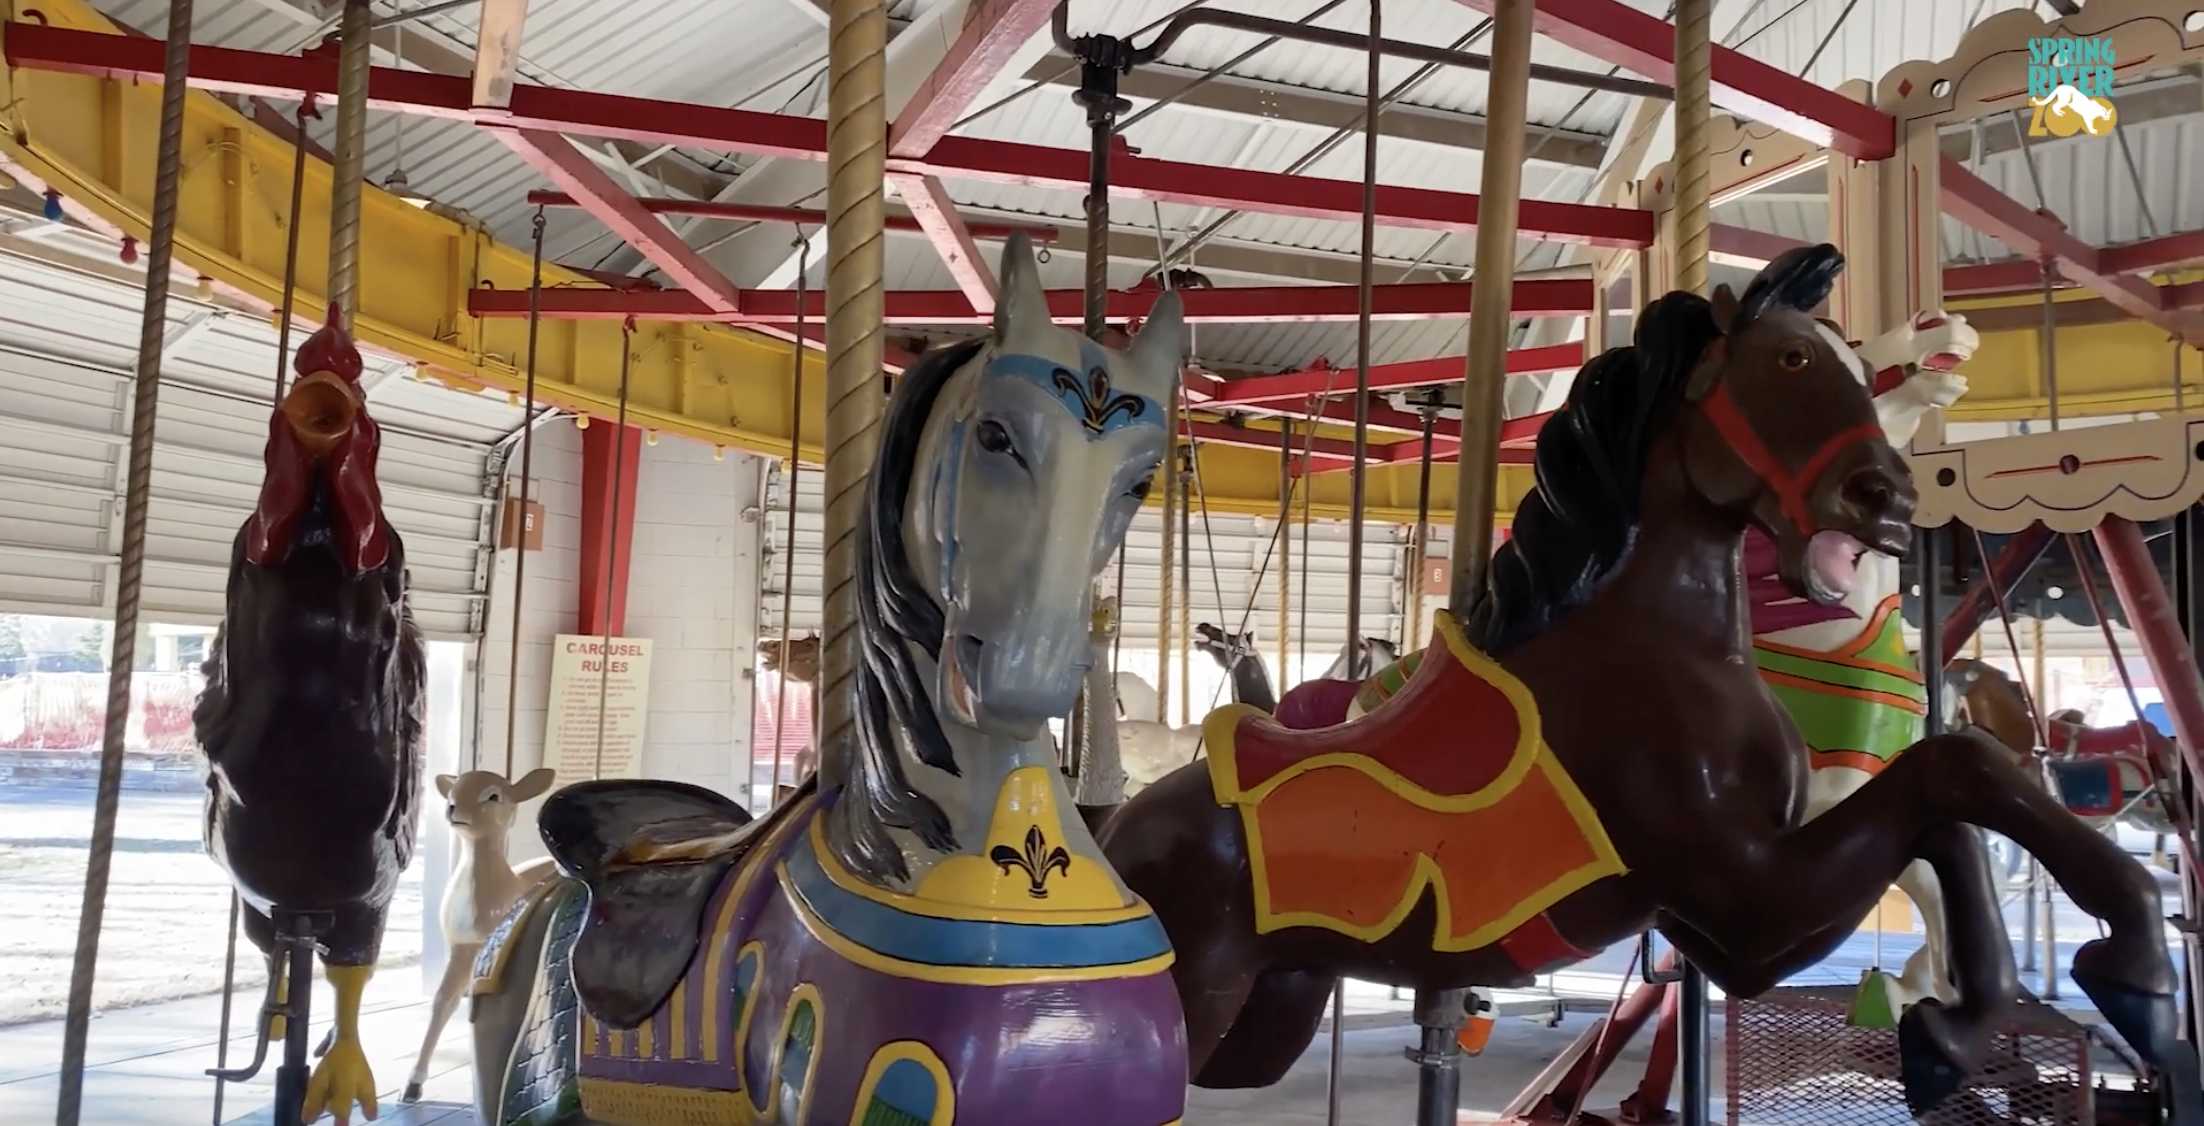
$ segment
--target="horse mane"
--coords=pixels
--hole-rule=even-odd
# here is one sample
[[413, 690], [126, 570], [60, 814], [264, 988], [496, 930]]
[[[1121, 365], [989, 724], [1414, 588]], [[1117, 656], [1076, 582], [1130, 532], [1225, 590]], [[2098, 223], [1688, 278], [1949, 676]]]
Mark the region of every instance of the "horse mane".
[[898, 737], [908, 740], [918, 761], [955, 775], [959, 772], [952, 748], [909, 647], [915, 643], [938, 662], [945, 625], [944, 613], [908, 559], [902, 523], [925, 427], [948, 379], [980, 355], [987, 342], [974, 341], [931, 351], [896, 380], [881, 424], [879, 452], [867, 485], [866, 514], [858, 526], [855, 745], [847, 755], [843, 791], [829, 813], [830, 838], [843, 865], [874, 880], [906, 879], [909, 871], [889, 828], [908, 830], [937, 852], [958, 847], [945, 811], [911, 784], [898, 755]]
[[1534, 458], [1536, 489], [1520, 504], [1510, 540], [1494, 555], [1488, 584], [1465, 623], [1468, 640], [1496, 658], [1545, 630], [1588, 598], [1621, 566], [1636, 538], [1646, 458], [1653, 440], [1668, 427], [1691, 375], [1706, 348], [1721, 336], [1707, 299], [1678, 290], [1658, 299], [1639, 316], [1632, 345], [1608, 350], [1581, 368], [1563, 405], [1539, 431]]

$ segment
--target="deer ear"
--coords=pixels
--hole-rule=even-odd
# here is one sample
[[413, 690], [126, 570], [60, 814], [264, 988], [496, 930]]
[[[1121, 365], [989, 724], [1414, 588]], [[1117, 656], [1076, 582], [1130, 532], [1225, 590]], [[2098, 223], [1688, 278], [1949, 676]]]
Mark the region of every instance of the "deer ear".
[[435, 776], [434, 783], [439, 794], [446, 799], [450, 798], [457, 781], [457, 776], [450, 774], [439, 774]]
[[539, 768], [530, 772], [513, 784], [510, 795], [515, 803], [528, 801], [543, 794], [550, 789], [556, 778], [556, 772], [550, 768]]

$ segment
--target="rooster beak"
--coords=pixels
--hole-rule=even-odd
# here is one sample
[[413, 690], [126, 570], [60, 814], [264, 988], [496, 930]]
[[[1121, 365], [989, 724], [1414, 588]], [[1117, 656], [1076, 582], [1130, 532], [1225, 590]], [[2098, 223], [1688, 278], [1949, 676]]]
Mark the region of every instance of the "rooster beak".
[[314, 372], [299, 379], [282, 401], [281, 409], [301, 443], [312, 456], [319, 458], [329, 453], [352, 428], [360, 408], [355, 391], [339, 377], [327, 372]]

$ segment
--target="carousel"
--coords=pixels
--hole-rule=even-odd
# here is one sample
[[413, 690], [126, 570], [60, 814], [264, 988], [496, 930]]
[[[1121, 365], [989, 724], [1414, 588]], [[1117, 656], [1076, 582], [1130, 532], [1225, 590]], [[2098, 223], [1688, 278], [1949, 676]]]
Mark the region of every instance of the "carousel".
[[[1375, 1], [1360, 46], [1368, 62], [1357, 363], [1337, 392], [1233, 416], [1264, 421], [1279, 459], [1278, 570], [1295, 566], [1289, 519], [1328, 470], [1348, 475], [1348, 646], [1329, 674], [1289, 685], [1268, 675], [1251, 621], [1190, 622], [1197, 453], [1234, 397], [1196, 367], [1175, 272], [1127, 325], [1101, 271], [1090, 269], [1078, 327], [1060, 323], [1023, 232], [976, 273], [993, 309], [984, 332], [906, 359], [883, 392], [882, 182], [914, 173], [883, 112], [884, 4], [831, 4], [825, 253], [825, 628], [769, 650], [773, 667], [820, 690], [801, 775], [762, 812], [702, 786], [600, 775], [577, 778], [517, 764], [423, 777], [423, 644], [410, 616], [404, 542], [380, 510], [377, 427], [359, 385], [359, 122], [370, 97], [366, 3], [344, 7], [328, 306], [273, 384], [259, 501], [238, 532], [209, 684], [193, 720], [208, 772], [206, 852], [234, 881], [236, 928], [272, 967], [248, 1062], [218, 1061], [211, 1083], [244, 1081], [275, 1058], [278, 1123], [380, 1114], [359, 1015], [397, 880], [436, 801], [469, 850], [441, 906], [453, 951], [404, 1100], [416, 1100], [440, 1036], [468, 1038], [481, 1126], [1188, 1124], [1187, 1090], [1273, 1087], [1330, 1030], [1330, 1123], [1357, 1119], [1340, 1078], [1346, 980], [1413, 995], [1418, 1126], [1450, 1126], [1497, 996], [1618, 947], [1638, 950], [1608, 1010], [1504, 1112], [1510, 1122], [1601, 1122], [1590, 1092], [1639, 1029], [1654, 1024], [1653, 1064], [1617, 1119], [1707, 1123], [1719, 1097], [1732, 1123], [2204, 1123], [2198, 1066], [2196, 796], [2204, 691], [2196, 666], [2204, 424], [2183, 415], [2065, 428], [2051, 372], [2048, 431], [1966, 442], [1946, 434], [1980, 335], [1947, 306], [1938, 221], [1947, 212], [2034, 233], [2051, 356], [2053, 275], [2088, 255], [1942, 150], [1950, 126], [2030, 106], [2057, 131], [2111, 129], [2094, 100], [2029, 97], [2030, 41], [2103, 38], [2156, 68], [2204, 58], [2204, 36], [2140, 0], [2097, 0], [2076, 17], [2004, 12], [1969, 30], [1953, 53], [1835, 93], [1894, 124], [1884, 153], [1716, 114], [1710, 2], [1679, 3], [1672, 42], [1675, 155], [1607, 200], [1654, 215], [1651, 245], [1596, 253], [1587, 357], [1559, 407], [1529, 436], [1503, 416], [1530, 82], [1568, 79], [1529, 60], [1542, 8], [1495, 0], [1488, 57], [1390, 40]], [[1465, 379], [1424, 398], [1412, 576], [1426, 572], [1435, 492], [1453, 504], [1444, 603], [1400, 645], [1362, 634], [1381, 75], [1388, 56], [1487, 71], [1490, 97]], [[2057, 540], [2121, 670], [2148, 668], [2172, 726], [2099, 729], [2039, 710], [2020, 671], [2013, 593]], [[1149, 504], [1163, 509], [1162, 650], [1214, 656], [1234, 702], [1173, 726], [1166, 696], [1116, 668], [1128, 528]], [[182, 139], [164, 132], [116, 638], [134, 630]], [[1048, 33], [1082, 68], [1090, 252], [1109, 240], [1121, 86], [1176, 36], [1074, 35], [1062, 4]], [[1804, 174], [1827, 178], [1829, 237], [1771, 252], [1740, 285], [1713, 285], [1712, 208]], [[2027, 917], [2058, 888], [2100, 933], [2035, 970], [2080, 988], [2087, 1019], [2026, 988], [2006, 914], [2008, 876], [1985, 832], [2029, 871]], [[123, 720], [111, 710], [58, 1122], [78, 1122], [105, 858], [113, 846]], [[1919, 909], [1927, 942], [1841, 991], [1785, 985], [1853, 935], [1895, 886]], [[2181, 874], [2180, 905], [2104, 829], [2125, 819], [2158, 833]], [[545, 284], [543, 204], [537, 206], [521, 403], [533, 415]], [[181, 121], [191, 2], [175, 0], [168, 33], [163, 122]], [[1494, 523], [1505, 444], [1537, 477], [1504, 533]], [[612, 441], [627, 434], [639, 318], [622, 318]], [[1453, 487], [1433, 489], [1434, 419], [1459, 415]], [[1710, 991], [1726, 994], [1727, 1092], [1713, 1088]], [[336, 1007], [317, 1051], [310, 965], [319, 957]], [[1336, 470], [1315, 465], [1321, 425], [1352, 427]], [[548, 863], [505, 864], [512, 832], [541, 835]], [[2170, 591], [2146, 541], [2169, 522], [2176, 568]], [[790, 371], [813, 341], [799, 280]], [[1299, 616], [1278, 583], [1279, 668]], [[127, 700], [131, 656], [117, 644], [113, 681]], [[1297, 25], [1217, 14], [1292, 39]], [[298, 256], [282, 302], [286, 355]], [[548, 794], [532, 825], [512, 810]]]

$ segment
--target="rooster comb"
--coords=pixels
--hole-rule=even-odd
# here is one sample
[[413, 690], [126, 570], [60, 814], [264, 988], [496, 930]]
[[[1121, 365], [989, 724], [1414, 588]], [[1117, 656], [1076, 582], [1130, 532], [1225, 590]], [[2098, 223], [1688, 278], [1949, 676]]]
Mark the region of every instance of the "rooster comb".
[[363, 361], [346, 326], [343, 311], [339, 306], [331, 305], [323, 326], [305, 340], [295, 354], [293, 364], [295, 371], [302, 376], [321, 371], [332, 373], [350, 384], [358, 384], [363, 371]]

